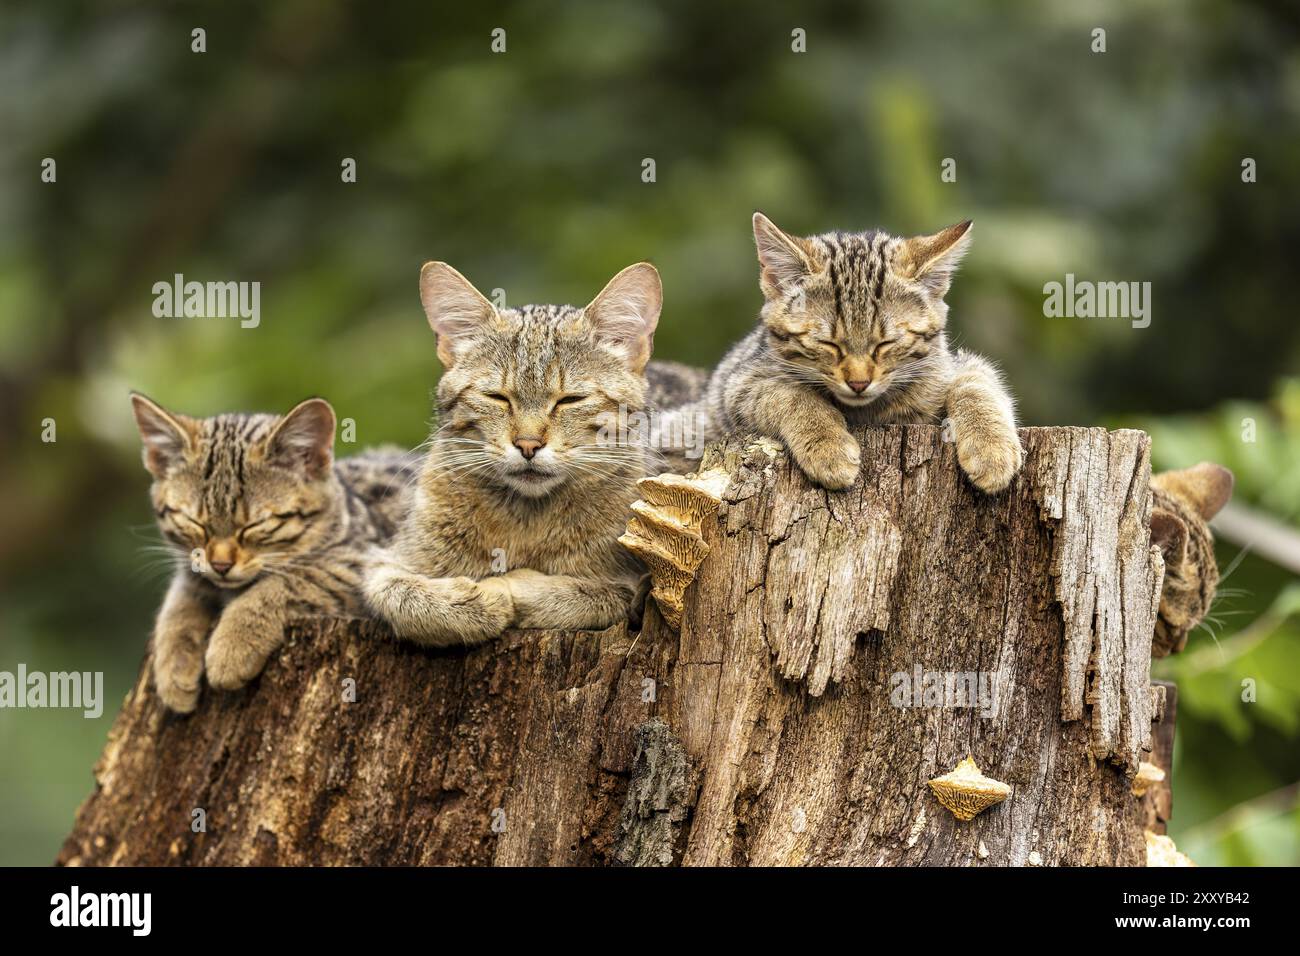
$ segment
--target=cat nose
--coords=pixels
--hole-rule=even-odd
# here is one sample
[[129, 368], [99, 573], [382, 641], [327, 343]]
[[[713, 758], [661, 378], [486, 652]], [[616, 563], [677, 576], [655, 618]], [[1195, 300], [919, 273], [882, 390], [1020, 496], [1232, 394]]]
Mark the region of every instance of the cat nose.
[[850, 380], [845, 383], [856, 393], [862, 394], [871, 384], [870, 380]]
[[222, 560], [210, 559], [209, 564], [218, 575], [225, 576], [229, 570], [233, 567], [233, 562], [228, 560]]
[[531, 460], [539, 450], [545, 447], [545, 443], [537, 439], [520, 437], [514, 440], [514, 444], [525, 459]]

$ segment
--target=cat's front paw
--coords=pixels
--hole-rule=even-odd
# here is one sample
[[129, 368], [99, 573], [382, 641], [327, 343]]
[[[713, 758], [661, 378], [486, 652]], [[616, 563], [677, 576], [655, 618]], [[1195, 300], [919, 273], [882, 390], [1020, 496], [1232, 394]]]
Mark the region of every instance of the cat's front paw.
[[368, 604], [378, 615], [387, 620], [399, 637], [434, 646], [481, 643], [497, 636], [512, 624], [514, 604], [507, 584], [500, 578], [489, 578], [479, 582], [467, 577], [434, 578], [389, 566], [376, 568], [367, 576], [364, 587]]
[[851, 486], [856, 480], [860, 470], [861, 452], [859, 444], [853, 436], [847, 432], [819, 436], [808, 441], [792, 445], [791, 450], [800, 468], [810, 481], [829, 490], [842, 490]]
[[176, 713], [187, 714], [193, 712], [197, 705], [203, 668], [202, 642], [205, 635], [197, 630], [168, 631], [165, 627], [160, 629], [155, 641], [153, 664], [154, 683], [159, 698], [166, 708]]
[[1024, 453], [1017, 433], [1014, 428], [983, 431], [972, 431], [965, 434], [958, 433], [956, 444], [959, 464], [975, 486], [985, 493], [994, 494], [1004, 490], [1011, 482], [1023, 464]]
[[500, 577], [493, 577], [478, 581], [465, 577], [433, 579], [434, 590], [440, 601], [445, 601], [452, 609], [448, 627], [443, 635], [443, 643], [477, 644], [496, 638], [511, 625], [514, 615], [514, 603], [508, 583]]
[[214, 630], [205, 655], [205, 667], [209, 684], [220, 690], [237, 690], [261, 673], [272, 649], [279, 643], [266, 641], [265, 628], [272, 625], [263, 619], [241, 614], [235, 608], [227, 608]]

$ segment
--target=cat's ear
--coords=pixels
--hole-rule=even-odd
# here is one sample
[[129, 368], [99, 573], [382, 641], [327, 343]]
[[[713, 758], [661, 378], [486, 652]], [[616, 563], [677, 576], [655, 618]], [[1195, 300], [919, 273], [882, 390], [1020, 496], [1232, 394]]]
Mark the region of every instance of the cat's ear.
[[268, 463], [303, 472], [309, 479], [317, 479], [327, 474], [332, 463], [336, 421], [334, 410], [325, 399], [313, 398], [301, 402], [281, 419], [266, 442], [265, 455]]
[[933, 235], [915, 237], [904, 240], [899, 261], [902, 274], [921, 283], [931, 295], [940, 299], [947, 293], [954, 273], [970, 245], [972, 221], [967, 220], [951, 226]]
[[657, 269], [647, 261], [626, 268], [616, 275], [584, 310], [585, 319], [594, 329], [597, 341], [610, 345], [623, 356], [629, 368], [636, 374], [642, 373], [653, 351], [653, 338], [662, 307], [662, 283]]
[[1171, 511], [1159, 508], [1154, 508], [1150, 520], [1151, 544], [1160, 548], [1167, 569], [1177, 569], [1185, 562], [1188, 537], [1188, 529], [1184, 521]]
[[496, 309], [464, 276], [445, 262], [427, 262], [420, 271], [420, 298], [430, 326], [437, 336], [437, 354], [443, 365], [449, 368], [465, 345], [472, 341], [496, 315]]
[[772, 297], [781, 295], [816, 271], [817, 267], [810, 246], [802, 239], [784, 232], [762, 213], [756, 211], [753, 216], [753, 229], [760, 266], [760, 284], [765, 296]]
[[163, 478], [172, 466], [182, 462], [194, 447], [193, 422], [185, 416], [175, 415], [142, 394], [133, 392], [131, 396], [133, 411], [143, 443], [143, 462], [146, 469], [156, 478]]
[[1208, 522], [1227, 504], [1233, 491], [1234, 477], [1229, 469], [1212, 462], [1202, 462], [1189, 468], [1164, 472], [1152, 476], [1152, 484], [1183, 500]]

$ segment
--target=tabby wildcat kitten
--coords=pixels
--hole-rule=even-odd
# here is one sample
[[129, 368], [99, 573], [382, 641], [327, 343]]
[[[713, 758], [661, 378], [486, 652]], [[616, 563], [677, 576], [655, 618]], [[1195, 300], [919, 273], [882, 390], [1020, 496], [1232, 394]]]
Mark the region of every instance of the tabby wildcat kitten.
[[440, 422], [417, 480], [410, 512], [390, 547], [376, 551], [362, 585], [368, 605], [402, 637], [428, 645], [476, 644], [494, 638], [507, 628], [603, 628], [625, 618], [643, 572], [636, 560], [617, 543], [637, 494], [635, 480], [645, 474], [649, 453], [641, 440], [611, 433], [611, 424], [645, 407], [645, 371], [663, 297], [657, 271], [647, 262], [625, 268], [586, 308], [540, 305], [498, 310], [449, 264], [431, 261], [421, 269], [420, 296], [445, 370], [436, 390]]
[[944, 301], [953, 274], [969, 243], [969, 220], [932, 235], [902, 240], [881, 232], [831, 233], [805, 238], [788, 235], [759, 212], [752, 218], [765, 300], [759, 326], [729, 352], [712, 375], [703, 398], [674, 412], [707, 420], [709, 441], [731, 431], [751, 429], [783, 441], [808, 479], [830, 490], [848, 488], [859, 474], [860, 450], [847, 425], [936, 423], [948, 416], [960, 465], [978, 489], [994, 494], [1007, 486], [1022, 464], [1023, 454], [1016, 430], [1013, 400], [991, 363], [964, 350], [950, 351], [944, 333], [948, 308]]
[[1190, 468], [1152, 475], [1153, 504], [1150, 522], [1152, 544], [1160, 548], [1164, 557], [1165, 569], [1157, 622], [1153, 642], [1153, 656], [1160, 657], [1183, 650], [1189, 633], [1208, 615], [1219, 580], [1212, 535], [1207, 522], [1221, 510], [1231, 497], [1234, 481], [1231, 470], [1210, 462], [1203, 462]]
[[141, 394], [131, 394], [133, 409], [143, 442], [143, 461], [154, 480], [151, 495], [160, 531], [176, 551], [179, 565], [158, 615], [154, 635], [154, 679], [160, 699], [170, 710], [186, 713], [195, 709], [204, 670], [212, 687], [235, 690], [260, 673], [269, 655], [281, 644], [287, 620], [306, 616], [359, 616], [365, 613], [358, 593], [365, 549], [392, 536], [401, 512], [401, 496], [415, 465], [403, 452], [375, 451], [333, 463], [335, 414], [324, 399], [305, 400], [286, 415], [230, 414], [198, 419], [170, 412]]

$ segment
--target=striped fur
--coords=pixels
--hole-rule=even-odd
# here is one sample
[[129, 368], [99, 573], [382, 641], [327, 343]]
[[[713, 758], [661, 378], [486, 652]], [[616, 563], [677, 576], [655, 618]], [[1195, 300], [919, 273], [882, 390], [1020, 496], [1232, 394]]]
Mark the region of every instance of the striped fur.
[[402, 451], [377, 450], [333, 463], [334, 413], [324, 400], [308, 400], [286, 415], [230, 414], [198, 419], [172, 413], [138, 394], [132, 400], [144, 444], [144, 463], [154, 477], [151, 495], [160, 531], [176, 554], [178, 567], [158, 617], [154, 635], [154, 678], [161, 700], [173, 711], [188, 712], [196, 706], [202, 673], [215, 688], [234, 689], [256, 676], [283, 639], [284, 623], [293, 618], [317, 616], [359, 616], [365, 613], [359, 590], [366, 549], [392, 536], [400, 517], [402, 493], [414, 472], [415, 462]]
[[851, 486], [859, 471], [860, 449], [846, 428], [861, 424], [950, 423], [959, 461], [976, 486], [990, 494], [1006, 487], [1022, 463], [1012, 400], [994, 367], [980, 356], [949, 348], [946, 336], [947, 306], [943, 299], [969, 239], [969, 222], [932, 235], [902, 240], [879, 231], [825, 234], [803, 239], [783, 232], [759, 213], [753, 219], [765, 300], [759, 326], [731, 350], [711, 376], [703, 398], [673, 411], [706, 422], [708, 438], [750, 429], [782, 440], [809, 479], [829, 490]]
[[1204, 462], [1190, 468], [1154, 474], [1151, 481], [1153, 500], [1150, 525], [1152, 543], [1161, 549], [1165, 567], [1158, 615], [1153, 642], [1153, 656], [1160, 657], [1183, 650], [1190, 632], [1200, 625], [1211, 609], [1219, 581], [1213, 537], [1207, 522], [1226, 504], [1232, 494], [1233, 476], [1229, 470], [1213, 463]]
[[439, 421], [416, 485], [410, 512], [390, 548], [376, 550], [363, 587], [369, 606], [403, 638], [429, 645], [475, 644], [495, 637], [508, 627], [603, 628], [625, 618], [643, 570], [617, 542], [636, 494], [636, 479], [646, 474], [650, 458], [643, 441], [606, 432], [609, 421], [646, 408], [644, 373], [660, 302], [658, 274], [646, 263], [623, 270], [587, 308], [538, 305], [498, 310], [448, 265], [430, 262], [422, 273], [422, 299], [446, 369], [437, 388]]
[[675, 362], [655, 360], [646, 367], [647, 391], [647, 406], [657, 409], [671, 409], [701, 398], [708, 383], [710, 374], [707, 370]]

